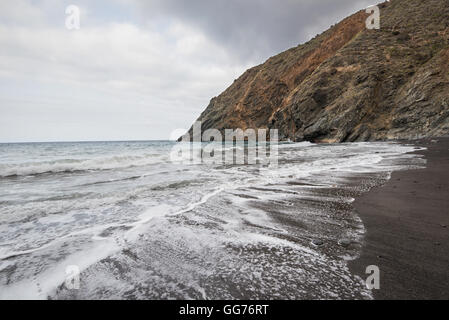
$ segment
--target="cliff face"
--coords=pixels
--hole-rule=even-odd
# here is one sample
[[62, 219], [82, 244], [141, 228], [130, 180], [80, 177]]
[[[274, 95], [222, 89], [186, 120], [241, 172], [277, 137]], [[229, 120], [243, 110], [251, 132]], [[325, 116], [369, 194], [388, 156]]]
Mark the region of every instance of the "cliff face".
[[284, 140], [326, 142], [360, 141], [445, 135], [449, 133], [449, 0], [394, 0], [379, 5], [381, 12], [381, 30], [367, 30], [364, 23], [368, 15], [363, 11], [356, 13], [305, 44], [295, 47], [269, 59], [264, 63], [248, 70], [218, 97], [213, 98], [198, 120], [202, 122], [202, 129], [268, 128], [279, 129], [279, 137]]

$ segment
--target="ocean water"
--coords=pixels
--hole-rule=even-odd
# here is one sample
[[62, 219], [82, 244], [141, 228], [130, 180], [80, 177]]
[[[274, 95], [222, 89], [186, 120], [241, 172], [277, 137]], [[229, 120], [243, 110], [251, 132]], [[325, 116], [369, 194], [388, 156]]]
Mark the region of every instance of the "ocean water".
[[[425, 159], [413, 153], [415, 146], [389, 142], [318, 145], [307, 143], [292, 143], [279, 145], [278, 166], [256, 164], [252, 165], [193, 164], [169, 160], [174, 141], [143, 142], [48, 143], [0, 144], [0, 299], [16, 298], [51, 299], [342, 299], [370, 299], [373, 293], [364, 286], [364, 280], [350, 273], [346, 262], [357, 257], [363, 244], [364, 226], [351, 204], [357, 195], [385, 182], [393, 171], [425, 166]], [[70, 265], [80, 269], [79, 289], [67, 288], [65, 283]], [[342, 239], [350, 240], [351, 245], [343, 247], [337, 244]]]

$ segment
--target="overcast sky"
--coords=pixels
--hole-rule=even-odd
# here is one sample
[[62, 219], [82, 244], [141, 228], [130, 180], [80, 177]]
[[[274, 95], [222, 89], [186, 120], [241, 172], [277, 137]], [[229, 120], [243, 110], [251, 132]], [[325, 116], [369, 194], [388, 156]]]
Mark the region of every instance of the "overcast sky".
[[[0, 5], [0, 142], [169, 139], [175, 129], [188, 128], [206, 106], [211, 98], [219, 94], [248, 68], [261, 63], [273, 55], [304, 42], [350, 14], [371, 4], [372, 0], [130, 0], [72, 0], [68, 1], [46, 0], [1, 0]], [[81, 10], [79, 30], [68, 30], [65, 25], [67, 5], [77, 5]]]

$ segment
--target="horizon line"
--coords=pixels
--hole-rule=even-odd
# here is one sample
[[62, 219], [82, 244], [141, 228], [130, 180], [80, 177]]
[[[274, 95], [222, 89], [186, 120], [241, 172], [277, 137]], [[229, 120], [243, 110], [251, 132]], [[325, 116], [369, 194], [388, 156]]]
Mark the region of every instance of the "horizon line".
[[164, 141], [165, 142], [170, 141], [176, 142], [176, 140], [164, 139], [133, 139], [129, 140], [78, 140], [80, 141], [72, 140], [48, 141], [18, 141], [6, 142], [0, 141], [0, 144], [28, 144], [47, 143], [90, 143], [111, 142], [160, 142]]

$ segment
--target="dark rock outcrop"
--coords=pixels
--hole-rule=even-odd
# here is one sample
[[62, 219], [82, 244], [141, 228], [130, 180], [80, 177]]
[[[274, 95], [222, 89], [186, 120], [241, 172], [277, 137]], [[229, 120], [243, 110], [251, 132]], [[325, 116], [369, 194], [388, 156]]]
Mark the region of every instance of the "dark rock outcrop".
[[449, 133], [449, 0], [393, 0], [379, 5], [381, 12], [381, 29], [369, 30], [365, 28], [366, 13], [361, 11], [347, 18], [307, 43], [291, 49], [269, 59], [264, 63], [248, 70], [218, 97], [213, 98], [198, 120], [202, 122], [202, 130], [213, 128], [221, 130], [227, 129], [268, 128], [279, 129], [279, 138], [297, 141], [307, 140], [321, 142], [363, 141], [445, 135]]

